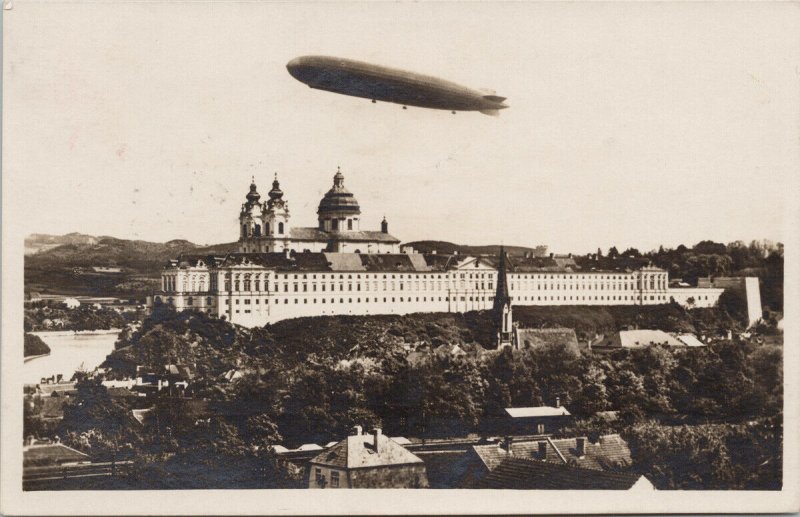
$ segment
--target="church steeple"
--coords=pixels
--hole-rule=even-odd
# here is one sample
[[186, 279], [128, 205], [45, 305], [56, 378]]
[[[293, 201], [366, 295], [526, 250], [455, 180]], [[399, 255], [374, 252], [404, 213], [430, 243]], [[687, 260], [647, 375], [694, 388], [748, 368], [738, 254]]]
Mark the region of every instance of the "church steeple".
[[251, 206], [259, 202], [261, 196], [257, 191], [257, 187], [254, 180], [254, 176], [251, 179], [250, 189], [246, 197], [250, 206]]
[[281, 189], [280, 190], [280, 185], [277, 177], [277, 173], [275, 173], [274, 180], [272, 184], [272, 188], [269, 192], [268, 195], [270, 199], [267, 203], [268, 204], [268, 208], [272, 209], [276, 204], [284, 202], [282, 201], [283, 193]]
[[504, 346], [514, 346], [515, 339], [513, 325], [512, 299], [510, 295], [507, 274], [507, 267], [509, 263], [508, 257], [502, 245], [500, 249], [497, 278], [497, 287], [493, 306], [493, 310], [497, 332], [497, 347], [500, 348]]

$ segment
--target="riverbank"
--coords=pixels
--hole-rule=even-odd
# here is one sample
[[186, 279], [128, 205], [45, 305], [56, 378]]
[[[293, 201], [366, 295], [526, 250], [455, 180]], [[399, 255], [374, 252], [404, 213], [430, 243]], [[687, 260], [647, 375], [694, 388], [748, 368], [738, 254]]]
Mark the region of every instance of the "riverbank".
[[28, 356], [24, 358], [24, 362], [26, 363], [35, 359], [43, 357], [46, 357], [50, 355], [50, 352], [47, 353], [30, 356]]
[[49, 347], [50, 352], [47, 356], [39, 357], [34, 361], [29, 359], [33, 357], [26, 358], [23, 368], [23, 384], [40, 384], [42, 379], [46, 379], [61, 375], [64, 380], [71, 380], [76, 371], [91, 372], [102, 363], [113, 350], [119, 334], [119, 330], [101, 330], [76, 332], [70, 331], [40, 332], [34, 333]]
[[89, 330], [73, 331], [69, 330], [49, 331], [38, 331], [28, 332], [39, 337], [63, 337], [70, 336], [93, 335], [119, 334], [122, 329], [116, 328], [110, 329]]

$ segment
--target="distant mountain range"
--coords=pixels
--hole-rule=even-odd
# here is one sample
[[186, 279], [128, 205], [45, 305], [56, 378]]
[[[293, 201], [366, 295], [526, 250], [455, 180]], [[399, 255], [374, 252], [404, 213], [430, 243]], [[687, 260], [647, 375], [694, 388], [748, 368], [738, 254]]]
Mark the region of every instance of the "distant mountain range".
[[[204, 254], [223, 255], [236, 250], [236, 242], [211, 245], [200, 245], [184, 240], [175, 239], [164, 243], [71, 233], [63, 235], [32, 234], [25, 241], [25, 290], [46, 293], [64, 293], [92, 295], [144, 296], [158, 285], [160, 272], [167, 261], [183, 254]], [[443, 254], [498, 254], [500, 245], [468, 246], [439, 241], [418, 241], [407, 244], [419, 252], [435, 252]], [[506, 246], [506, 250], [511, 254], [532, 253], [537, 256], [544, 255], [548, 249], [544, 246], [532, 247]]]
[[162, 243], [137, 240], [120, 239], [107, 236], [94, 236], [74, 233], [61, 236], [35, 234], [25, 239], [26, 266], [54, 265], [76, 267], [92, 267], [96, 266], [117, 267], [139, 271], [150, 270], [154, 267], [159, 268], [168, 260], [183, 253], [212, 254], [222, 254], [235, 251], [236, 243], [227, 243], [207, 246], [195, 244], [186, 240], [177, 239]]

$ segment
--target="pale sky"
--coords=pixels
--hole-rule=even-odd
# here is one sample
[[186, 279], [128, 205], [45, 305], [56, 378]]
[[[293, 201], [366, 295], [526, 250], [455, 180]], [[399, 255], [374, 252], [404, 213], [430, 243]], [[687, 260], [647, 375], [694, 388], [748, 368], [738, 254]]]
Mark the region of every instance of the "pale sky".
[[[362, 208], [362, 229], [377, 229], [385, 213], [391, 233], [403, 241], [434, 239], [469, 244], [548, 245], [554, 252], [584, 252], [613, 245], [646, 249], [712, 240], [784, 239], [797, 211], [800, 102], [800, 29], [798, 4], [693, 4], [357, 3], [339, 4], [233, 3], [47, 3], [17, 0], [4, 17], [4, 198], [25, 233], [83, 233], [160, 241], [181, 238], [204, 244], [237, 240], [237, 215], [253, 174], [263, 197], [277, 171], [296, 226], [316, 226], [316, 207], [339, 165]], [[292, 58], [309, 53], [351, 58], [433, 75], [471, 87], [495, 89], [511, 105], [499, 117], [402, 107], [310, 89], [289, 76], [284, 65]]]

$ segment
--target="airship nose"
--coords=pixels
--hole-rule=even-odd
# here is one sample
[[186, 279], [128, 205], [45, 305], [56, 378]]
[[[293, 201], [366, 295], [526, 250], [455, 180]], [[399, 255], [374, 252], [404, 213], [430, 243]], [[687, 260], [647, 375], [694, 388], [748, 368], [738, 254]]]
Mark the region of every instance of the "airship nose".
[[296, 72], [299, 68], [301, 64], [302, 58], [297, 57], [293, 59], [287, 63], [286, 67], [289, 72], [294, 76]]

